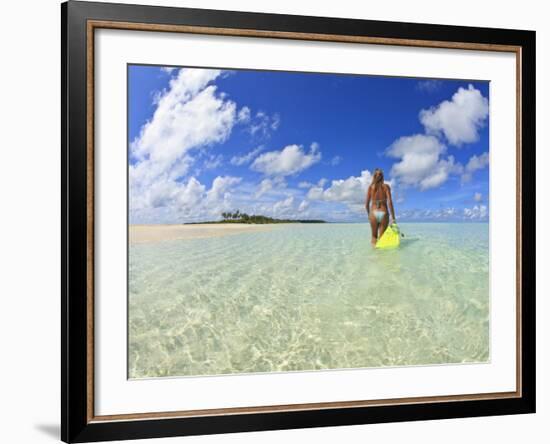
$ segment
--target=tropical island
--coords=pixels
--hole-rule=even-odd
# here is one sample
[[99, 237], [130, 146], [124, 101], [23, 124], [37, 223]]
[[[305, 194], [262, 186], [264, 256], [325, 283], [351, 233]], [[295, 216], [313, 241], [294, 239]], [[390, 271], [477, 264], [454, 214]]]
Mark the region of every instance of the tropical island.
[[199, 222], [191, 222], [185, 223], [185, 225], [202, 224], [270, 224], [293, 223], [327, 223], [323, 220], [307, 219], [278, 219], [262, 215], [249, 215], [246, 213], [241, 213], [238, 209], [234, 212], [222, 212], [221, 214], [222, 220]]

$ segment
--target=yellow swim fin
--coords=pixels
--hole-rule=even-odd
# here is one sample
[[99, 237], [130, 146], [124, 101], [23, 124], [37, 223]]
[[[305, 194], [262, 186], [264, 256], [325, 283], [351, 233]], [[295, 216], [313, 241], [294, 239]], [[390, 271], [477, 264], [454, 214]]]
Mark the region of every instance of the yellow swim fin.
[[396, 224], [389, 225], [376, 244], [376, 248], [381, 249], [388, 249], [397, 248], [400, 244], [400, 234], [399, 229]]

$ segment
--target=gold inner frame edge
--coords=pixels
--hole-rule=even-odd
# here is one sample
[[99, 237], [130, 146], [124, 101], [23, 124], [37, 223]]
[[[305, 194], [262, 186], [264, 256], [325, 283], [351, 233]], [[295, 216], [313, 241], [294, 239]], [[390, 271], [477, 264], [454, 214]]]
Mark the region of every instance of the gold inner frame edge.
[[[517, 398], [522, 397], [522, 388], [521, 283], [521, 259], [522, 253], [521, 230], [522, 226], [521, 199], [522, 110], [521, 105], [522, 91], [521, 64], [522, 46], [479, 43], [424, 40], [293, 32], [177, 25], [138, 23], [118, 21], [87, 20], [87, 41], [86, 45], [87, 73], [86, 87], [87, 93], [87, 145], [86, 149], [87, 165], [87, 305], [87, 422], [91, 423], [133, 420], [151, 420], [165, 418], [177, 418], [282, 412], [395, 405]], [[388, 399], [332, 402], [225, 408], [160, 412], [151, 412], [95, 416], [94, 410], [94, 266], [94, 42], [95, 28], [141, 31], [187, 33], [194, 34], [298, 40], [414, 47], [471, 50], [495, 52], [510, 52], [516, 55], [516, 392], [483, 393], [445, 396], [430, 396]]]

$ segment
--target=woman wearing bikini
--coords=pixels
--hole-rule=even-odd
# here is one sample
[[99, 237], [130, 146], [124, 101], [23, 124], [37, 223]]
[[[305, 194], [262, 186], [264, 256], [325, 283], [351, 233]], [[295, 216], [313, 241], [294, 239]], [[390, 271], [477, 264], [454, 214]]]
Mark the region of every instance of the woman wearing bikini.
[[373, 247], [386, 229], [389, 223], [388, 206], [392, 219], [392, 223], [395, 223], [395, 215], [390, 186], [384, 183], [384, 178], [383, 171], [377, 168], [374, 172], [371, 184], [367, 191], [365, 206], [371, 226], [372, 234], [371, 242]]

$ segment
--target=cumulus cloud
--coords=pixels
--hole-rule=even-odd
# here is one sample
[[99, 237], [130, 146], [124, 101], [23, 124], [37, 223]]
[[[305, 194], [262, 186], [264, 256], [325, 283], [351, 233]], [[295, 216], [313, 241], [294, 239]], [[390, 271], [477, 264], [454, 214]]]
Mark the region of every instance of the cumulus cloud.
[[226, 101], [216, 95], [216, 86], [209, 84], [221, 74], [220, 70], [182, 69], [177, 76], [170, 80], [169, 89], [159, 97], [156, 109], [151, 120], [142, 127], [139, 136], [131, 143], [131, 155], [139, 160], [150, 159], [159, 162], [169, 162], [177, 159], [191, 148], [225, 140], [229, 134], [235, 122], [236, 104], [231, 101]]
[[256, 198], [261, 197], [261, 196], [269, 191], [273, 188], [273, 182], [269, 179], [266, 179], [262, 180], [255, 195]]
[[298, 188], [307, 189], [312, 187], [314, 185], [311, 183], [306, 181], [302, 181], [298, 183]]
[[302, 146], [294, 144], [286, 146], [282, 151], [273, 151], [265, 153], [257, 157], [251, 165], [251, 169], [262, 173], [269, 176], [286, 176], [295, 174], [300, 172], [319, 162], [321, 158], [321, 154], [318, 149], [318, 145], [312, 144], [309, 152], [305, 152]]
[[221, 166], [223, 162], [223, 155], [219, 154], [217, 155], [211, 155], [204, 161], [203, 166], [204, 169], [208, 170], [217, 168]]
[[464, 169], [461, 179], [463, 183], [468, 182], [471, 180], [475, 171], [485, 168], [489, 163], [489, 152], [485, 152], [479, 156], [475, 155], [470, 158]]
[[264, 148], [263, 146], [260, 146], [253, 150], [252, 150], [245, 154], [240, 156], [233, 156], [230, 161], [231, 164], [237, 166], [242, 166], [242, 165], [250, 163]]
[[488, 152], [485, 152], [479, 156], [474, 155], [470, 159], [467, 165], [466, 166], [466, 170], [468, 171], [472, 171], [472, 172], [476, 170], [481, 169], [488, 165], [489, 161], [489, 156]]
[[270, 214], [275, 217], [279, 217], [293, 219], [303, 217], [310, 217], [310, 202], [305, 199], [301, 200], [292, 195], [288, 195], [283, 199], [277, 201], [268, 208], [264, 207], [262, 211], [266, 214]]
[[245, 116], [250, 123], [248, 127], [248, 132], [253, 136], [264, 138], [269, 138], [272, 132], [277, 130], [280, 125], [280, 115], [277, 113], [270, 115], [263, 111], [259, 111], [252, 117], [249, 109]]
[[302, 213], [308, 210], [309, 206], [310, 206], [310, 202], [306, 200], [302, 200], [298, 208], [298, 212], [301, 213]]
[[451, 221], [486, 221], [488, 217], [488, 208], [484, 205], [475, 205], [475, 207], [459, 209], [455, 207], [450, 207], [434, 209], [406, 209], [399, 212], [399, 220], [423, 221], [426, 220]]
[[478, 131], [485, 123], [489, 110], [488, 100], [480, 92], [470, 84], [467, 89], [460, 87], [457, 92], [453, 95], [451, 100], [446, 100], [434, 107], [420, 111], [420, 120], [428, 134], [433, 134], [438, 135], [443, 134], [450, 144], [460, 146], [465, 143], [471, 143], [477, 141], [479, 137]]
[[[390, 173], [397, 182], [405, 187], [411, 186], [423, 190], [439, 187], [448, 180], [451, 175], [461, 175], [462, 183], [470, 180], [474, 171], [484, 167], [488, 162], [488, 152], [478, 156], [473, 156], [465, 167], [451, 155], [447, 155], [447, 148], [444, 142], [445, 138], [450, 145], [459, 147], [465, 143], [472, 143], [479, 139], [479, 129], [483, 126], [488, 115], [488, 100], [475, 88], [470, 84], [467, 89], [460, 87], [450, 100], [446, 100], [431, 108], [420, 111], [419, 118], [425, 129], [425, 133], [402, 137], [396, 140], [386, 151], [387, 156], [399, 159], [392, 167]], [[434, 87], [427, 80], [417, 84], [417, 88], [429, 88]]]
[[[372, 176], [369, 170], [363, 170], [360, 176], [351, 176], [346, 179], [333, 180], [330, 185], [325, 190], [321, 184], [311, 187], [307, 194], [307, 198], [311, 200], [316, 200], [328, 202], [338, 202], [346, 205], [351, 210], [355, 212], [363, 212], [367, 189], [372, 180]], [[391, 182], [387, 182], [391, 187]]]
[[[197, 203], [196, 198], [205, 193], [204, 186], [194, 178], [184, 180], [194, 160], [192, 151], [205, 149], [214, 144], [225, 142], [237, 121], [237, 105], [217, 92], [217, 87], [211, 83], [221, 75], [221, 71], [204, 69], [182, 69], [170, 79], [169, 87], [158, 95], [156, 102], [156, 108], [151, 119], [142, 127], [138, 136], [130, 145], [130, 155], [131, 163], [129, 169], [130, 195], [130, 208], [134, 214], [138, 213], [151, 215], [151, 208], [167, 207], [176, 214]], [[218, 164], [222, 159], [216, 157], [206, 160]]]
[[239, 121], [244, 122], [249, 122], [251, 117], [251, 112], [249, 107], [245, 106], [243, 107], [242, 107], [237, 116]]
[[417, 187], [421, 190], [438, 187], [446, 181], [451, 174], [456, 174], [462, 172], [462, 166], [458, 163], [456, 163], [453, 156], [449, 156], [446, 158], [440, 157], [446, 152], [446, 148], [437, 137], [429, 135], [417, 134], [417, 135], [402, 137], [398, 139], [386, 150], [386, 154], [391, 157], [401, 159], [391, 167], [391, 176], [404, 186], [412, 186]]
[[[365, 202], [367, 190], [372, 181], [372, 173], [368, 170], [363, 170], [359, 176], [351, 176], [345, 179], [332, 180], [329, 186], [325, 188], [326, 179], [320, 183], [311, 187], [307, 193], [306, 198], [311, 201], [317, 201], [343, 205], [348, 208], [343, 210], [341, 206], [337, 206], [330, 208], [330, 214], [332, 219], [346, 219], [354, 218], [359, 214], [364, 214], [365, 210]], [[388, 186], [393, 187], [393, 180], [385, 181]]]
[[229, 191], [231, 187], [237, 184], [242, 180], [238, 177], [226, 176], [218, 176], [213, 181], [211, 189], [207, 192], [206, 197], [208, 203], [218, 203], [229, 198]]
[[263, 179], [260, 183], [258, 188], [254, 195], [254, 197], [258, 198], [271, 191], [277, 188], [285, 188], [286, 184], [283, 178], [279, 176], [272, 179], [270, 178]]
[[316, 200], [325, 200], [323, 196], [324, 191], [322, 187], [314, 186], [308, 191], [307, 196], [309, 199]]
[[203, 220], [207, 218], [217, 218], [221, 212], [232, 208], [231, 196], [231, 188], [240, 182], [242, 178], [226, 176], [217, 176], [209, 189], [196, 178], [192, 177], [176, 186], [169, 182], [157, 181], [148, 189], [144, 198], [147, 202], [147, 206], [131, 207], [130, 212], [131, 223], [173, 223], [194, 220]]
[[289, 196], [283, 200], [276, 202], [273, 206], [273, 213], [279, 216], [283, 216], [292, 214], [295, 210], [295, 200], [294, 196]]
[[488, 210], [486, 206], [484, 205], [475, 205], [474, 207], [470, 208], [464, 208], [463, 213], [465, 219], [474, 220], [483, 220], [487, 218], [488, 214]]
[[447, 208], [431, 209], [419, 209], [405, 210], [400, 212], [400, 219], [405, 220], [440, 220], [438, 221], [447, 220], [455, 220], [460, 219], [460, 213], [456, 208], [452, 207]]

